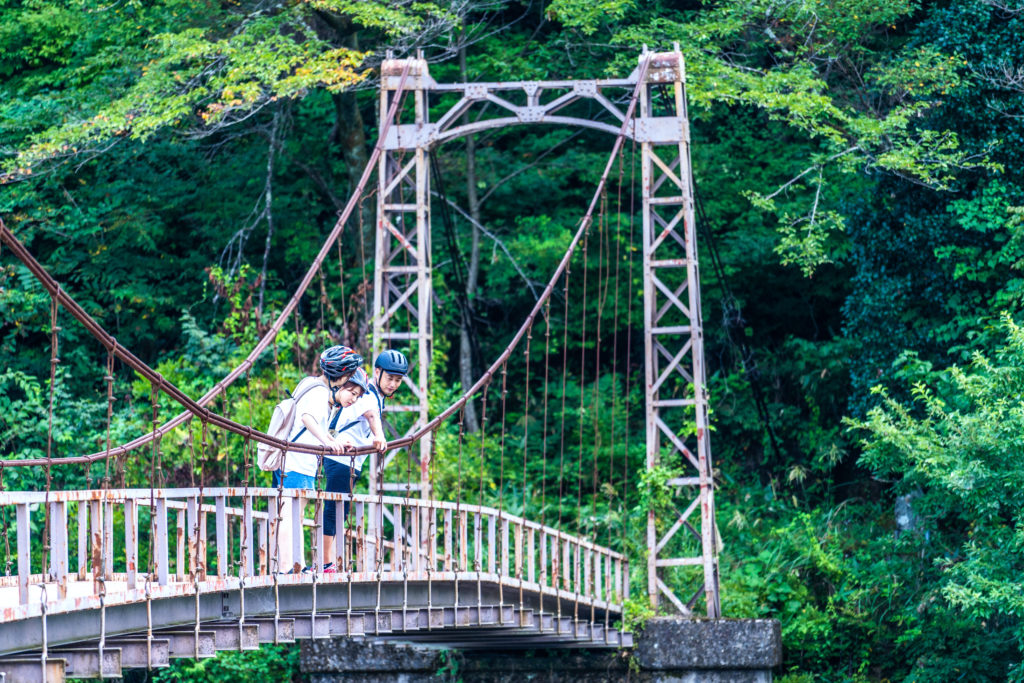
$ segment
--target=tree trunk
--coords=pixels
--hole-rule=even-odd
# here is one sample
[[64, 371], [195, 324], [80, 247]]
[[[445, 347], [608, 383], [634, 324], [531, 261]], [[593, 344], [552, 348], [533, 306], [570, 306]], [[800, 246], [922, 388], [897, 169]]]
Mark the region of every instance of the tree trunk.
[[[480, 210], [477, 192], [475, 169], [475, 142], [472, 134], [466, 137], [466, 174], [468, 209], [472, 218], [471, 231], [471, 246], [466, 285], [466, 294], [469, 311], [472, 311], [474, 297], [477, 291], [480, 260], [480, 232], [477, 226], [480, 222]], [[470, 337], [471, 316], [464, 316], [461, 321], [459, 366], [461, 383], [463, 391], [472, 386], [476, 378], [474, 373], [472, 347]], [[467, 401], [465, 408], [465, 427], [467, 431], [474, 432], [480, 429], [473, 401]], [[465, 48], [464, 44], [459, 51], [460, 74], [463, 81], [468, 83]], [[468, 123], [468, 114], [463, 114], [464, 123]]]
[[[348, 185], [347, 196], [356, 188], [368, 158], [368, 151], [363, 119], [355, 92], [346, 91], [333, 95], [335, 121], [332, 131], [331, 141], [340, 145], [346, 169]], [[358, 208], [351, 228], [342, 233], [344, 261], [341, 266], [345, 272], [349, 268], [356, 268], [361, 273], [368, 273], [366, 259], [372, 258], [374, 246], [374, 201], [364, 201]], [[369, 290], [372, 284], [364, 279], [346, 304], [351, 320], [345, 320], [342, 343], [364, 350], [368, 349], [369, 322], [371, 317]], [[358, 33], [352, 32], [346, 39], [346, 47], [355, 50], [359, 49]]]

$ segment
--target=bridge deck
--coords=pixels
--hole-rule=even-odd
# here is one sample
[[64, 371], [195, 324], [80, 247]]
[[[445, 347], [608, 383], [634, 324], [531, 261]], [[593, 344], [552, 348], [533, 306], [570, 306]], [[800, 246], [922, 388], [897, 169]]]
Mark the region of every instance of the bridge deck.
[[[630, 637], [615, 629], [626, 593], [627, 564], [621, 555], [585, 540], [493, 508], [405, 498], [266, 489], [215, 488], [0, 493], [0, 507], [14, 507], [18, 574], [0, 579], [0, 669], [11, 680], [43, 680], [44, 658], [65, 660], [66, 673], [80, 678], [136, 666], [154, 667], [174, 656], [210, 656], [220, 649], [246, 649], [306, 637], [398, 638], [461, 647], [617, 647], [630, 644]], [[272, 572], [284, 542], [276, 542], [284, 508], [291, 507], [295, 557], [302, 558], [305, 544], [313, 548], [308, 557], [324, 557], [323, 514], [325, 505], [339, 503], [339, 518], [338, 565], [351, 571], [317, 572], [285, 574]], [[303, 519], [300, 511], [309, 500], [315, 516]]]

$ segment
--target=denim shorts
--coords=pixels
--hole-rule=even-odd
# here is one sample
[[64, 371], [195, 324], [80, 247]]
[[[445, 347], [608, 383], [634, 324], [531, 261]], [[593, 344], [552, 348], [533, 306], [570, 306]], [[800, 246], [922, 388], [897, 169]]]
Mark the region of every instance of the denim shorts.
[[316, 489], [315, 477], [310, 475], [305, 475], [294, 471], [284, 472], [283, 479], [283, 488], [288, 489]]
[[[361, 472], [357, 470], [352, 470], [349, 466], [330, 459], [324, 459], [325, 491], [337, 493], [351, 493], [351, 486], [359, 479]], [[350, 502], [346, 501], [340, 504], [336, 502], [330, 503], [325, 506], [324, 523], [324, 534], [328, 536], [336, 536], [338, 506], [341, 506], [340, 514], [344, 517], [348, 514]]]

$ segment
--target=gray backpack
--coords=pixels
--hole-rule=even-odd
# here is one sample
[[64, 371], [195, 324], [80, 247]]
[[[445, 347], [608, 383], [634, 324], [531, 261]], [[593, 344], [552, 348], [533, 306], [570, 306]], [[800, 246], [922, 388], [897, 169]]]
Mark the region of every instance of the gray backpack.
[[[274, 409], [270, 424], [266, 431], [268, 435], [283, 441], [288, 441], [295, 422], [298, 401], [310, 390], [321, 384], [318, 382], [307, 382], [305, 386], [294, 395], [281, 401]], [[274, 471], [280, 469], [284, 463], [284, 453], [281, 448], [260, 442], [257, 446], [257, 463], [259, 468], [264, 471]], [[296, 437], [301, 436], [303, 429]]]

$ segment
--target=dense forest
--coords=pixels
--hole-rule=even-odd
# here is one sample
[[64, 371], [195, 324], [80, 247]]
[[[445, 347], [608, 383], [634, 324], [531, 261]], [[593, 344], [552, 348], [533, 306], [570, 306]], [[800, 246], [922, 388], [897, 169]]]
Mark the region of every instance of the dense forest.
[[[291, 2], [148, 0], [0, 0], [0, 218], [84, 307], [134, 353], [198, 397], [236, 365], [291, 295], [355, 185], [377, 136], [379, 66], [387, 50], [402, 58], [422, 50], [437, 81], [623, 77], [636, 67], [642, 45], [665, 51], [677, 42], [686, 60], [720, 534], [723, 614], [730, 616], [780, 619], [786, 656], [780, 681], [1024, 681], [1024, 172], [1024, 4], [1019, 0], [718, 0], [540, 0], [295, 0]], [[452, 234], [434, 243], [435, 325], [432, 403], [444, 407], [504, 348], [553, 270], [603, 170], [612, 142], [602, 133], [535, 127], [488, 132], [442, 145], [433, 155], [444, 187], [433, 220]], [[79, 325], [62, 324], [60, 359], [51, 388], [51, 298], [16, 259], [0, 252], [0, 453], [7, 459], [45, 455], [51, 391], [55, 396], [52, 450], [58, 457], [100, 450], [107, 437], [106, 353]], [[306, 296], [269, 356], [216, 409], [263, 426], [284, 382], [300, 378], [326, 340], [368, 349], [367, 272], [373, 265], [373, 200], [369, 198], [324, 269], [325, 293]], [[632, 623], [645, 619], [642, 528], [649, 506], [664, 504], [654, 481], [579, 478], [587, 498], [600, 496], [600, 512], [585, 519], [634, 558]], [[295, 651], [284, 648], [175, 665], [156, 680], [210, 680], [297, 675]], [[170, 486], [262, 476], [241, 465], [245, 452], [211, 435], [214, 456], [197, 465], [188, 448], [165, 447], [157, 483]], [[642, 344], [620, 344], [580, 380], [573, 401], [643, 403], [642, 387], [623, 384], [623, 370], [642, 361]], [[118, 366], [110, 438], [119, 444], [147, 431], [150, 386]], [[144, 483], [152, 466], [149, 456], [53, 471], [54, 487], [82, 486], [108, 477]], [[586, 353], [643, 325], [634, 285], [613, 290], [627, 314], [606, 323], [601, 339], [567, 335], [563, 353]], [[41, 469], [7, 468], [3, 488], [42, 488], [47, 476]], [[441, 440], [436, 486], [451, 492], [459, 478]], [[612, 418], [609, 429], [643, 435], [642, 410]], [[560, 492], [557, 469], [530, 462], [530, 477]], [[594, 245], [588, 269], [608, 275], [612, 250]], [[605, 223], [631, 221], [629, 201], [609, 201]], [[633, 474], [644, 469], [644, 447], [637, 436], [626, 453]], [[491, 471], [487, 496], [510, 484]], [[564, 384], [549, 388], [553, 403], [564, 398]], [[460, 315], [459, 297], [471, 301], [472, 316]], [[578, 501], [575, 481], [565, 509]]]

